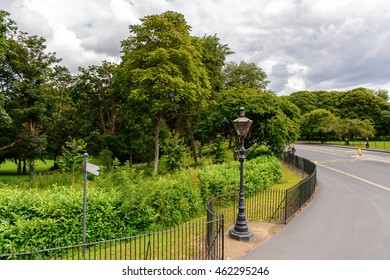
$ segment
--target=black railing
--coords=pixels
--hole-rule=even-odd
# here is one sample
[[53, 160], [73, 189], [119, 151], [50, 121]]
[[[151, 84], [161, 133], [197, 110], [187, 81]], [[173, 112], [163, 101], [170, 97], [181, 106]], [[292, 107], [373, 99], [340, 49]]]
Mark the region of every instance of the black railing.
[[[291, 217], [305, 205], [313, 195], [317, 184], [316, 165], [310, 161], [292, 154], [286, 154], [283, 161], [299, 172], [305, 179], [290, 189], [284, 190], [258, 190], [245, 192], [246, 215], [247, 221], [261, 221], [268, 222], [287, 223]], [[217, 216], [223, 214], [225, 218], [225, 223], [234, 222], [237, 214], [238, 194], [238, 190], [231, 193], [220, 195], [209, 200], [207, 204], [208, 218], [212, 219]]]
[[[70, 245], [61, 245], [50, 248], [37, 249], [33, 246], [28, 248], [12, 248], [7, 252], [0, 253], [0, 260], [11, 259], [29, 260], [34, 259], [50, 260], [54, 259], [65, 260], [187, 260], [224, 260], [224, 230], [225, 222], [229, 223], [235, 220], [237, 214], [238, 192], [228, 193], [210, 199], [207, 204], [207, 221], [188, 223], [180, 227], [156, 232], [133, 235], [129, 234], [125, 237], [107, 240], [98, 240], [84, 244]], [[313, 195], [317, 184], [316, 167], [314, 163], [292, 154], [286, 154], [283, 161], [295, 168], [305, 176], [304, 180], [295, 186], [287, 190], [262, 190], [246, 192], [246, 216], [249, 221], [259, 221], [287, 223], [295, 213], [301, 209]]]
[[0, 254], [0, 260], [10, 259], [19, 260], [91, 260], [222, 260], [224, 257], [224, 222], [223, 215], [214, 219], [205, 222], [205, 221], [189, 223], [180, 227], [151, 233], [147, 233], [122, 237], [115, 239], [90, 242], [83, 244], [56, 247], [47, 249], [38, 249], [34, 247], [22, 249], [18, 248], [14, 248], [11, 252]]
[[295, 186], [291, 188], [286, 190], [285, 207], [285, 222], [289, 222], [287, 221], [308, 202], [314, 193], [317, 185], [317, 176], [316, 165], [312, 162], [304, 158], [291, 154], [286, 154], [283, 161], [301, 171], [305, 174], [307, 174], [306, 178]]

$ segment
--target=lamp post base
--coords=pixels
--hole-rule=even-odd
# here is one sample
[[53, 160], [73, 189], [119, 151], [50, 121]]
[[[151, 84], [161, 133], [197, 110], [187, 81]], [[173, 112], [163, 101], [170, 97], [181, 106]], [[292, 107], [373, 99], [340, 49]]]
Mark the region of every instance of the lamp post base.
[[253, 232], [252, 232], [248, 229], [247, 231], [243, 232], [238, 232], [233, 229], [229, 231], [229, 236], [233, 239], [237, 240], [238, 241], [250, 241], [250, 240], [253, 236]]

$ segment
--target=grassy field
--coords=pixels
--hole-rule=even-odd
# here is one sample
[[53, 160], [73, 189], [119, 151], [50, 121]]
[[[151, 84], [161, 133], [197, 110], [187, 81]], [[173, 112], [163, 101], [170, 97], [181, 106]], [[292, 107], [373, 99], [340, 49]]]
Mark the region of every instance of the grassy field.
[[299, 183], [302, 179], [302, 178], [298, 176], [295, 172], [288, 168], [284, 165], [282, 165], [282, 171], [283, 175], [280, 181], [271, 187], [271, 189], [276, 190], [285, 190]]
[[[17, 164], [9, 160], [4, 163], [0, 165], [0, 175], [17, 175]], [[35, 171], [37, 174], [40, 173], [45, 173], [50, 171], [54, 164], [54, 160], [47, 160], [45, 161], [37, 160], [35, 164]]]
[[[390, 150], [390, 141], [369, 141], [369, 148], [371, 149], [386, 150]], [[359, 141], [351, 140], [349, 144], [350, 147], [357, 147], [366, 148], [366, 145], [365, 141]], [[328, 141], [323, 144], [330, 145], [335, 145], [346, 146], [345, 141]], [[302, 143], [321, 144], [321, 142], [319, 141], [302, 141]]]

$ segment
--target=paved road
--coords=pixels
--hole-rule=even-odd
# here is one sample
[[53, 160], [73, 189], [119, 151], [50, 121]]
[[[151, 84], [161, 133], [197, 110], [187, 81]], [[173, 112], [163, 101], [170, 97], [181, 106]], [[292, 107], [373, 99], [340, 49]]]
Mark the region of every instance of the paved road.
[[302, 156], [317, 163], [319, 190], [315, 197], [309, 205], [277, 234], [261, 246], [245, 255], [242, 259], [268, 259], [329, 260], [336, 259], [358, 260], [390, 259], [390, 154], [386, 153], [371, 152], [363, 150], [362, 156], [358, 155], [357, 150], [316, 145], [296, 145], [297, 155]]

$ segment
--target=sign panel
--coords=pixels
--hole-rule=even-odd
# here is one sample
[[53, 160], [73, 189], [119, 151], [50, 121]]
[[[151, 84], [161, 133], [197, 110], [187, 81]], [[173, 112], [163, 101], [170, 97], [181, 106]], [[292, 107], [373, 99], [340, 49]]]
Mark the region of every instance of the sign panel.
[[96, 165], [88, 163], [86, 163], [86, 171], [91, 173], [97, 176], [100, 174], [100, 167]]

